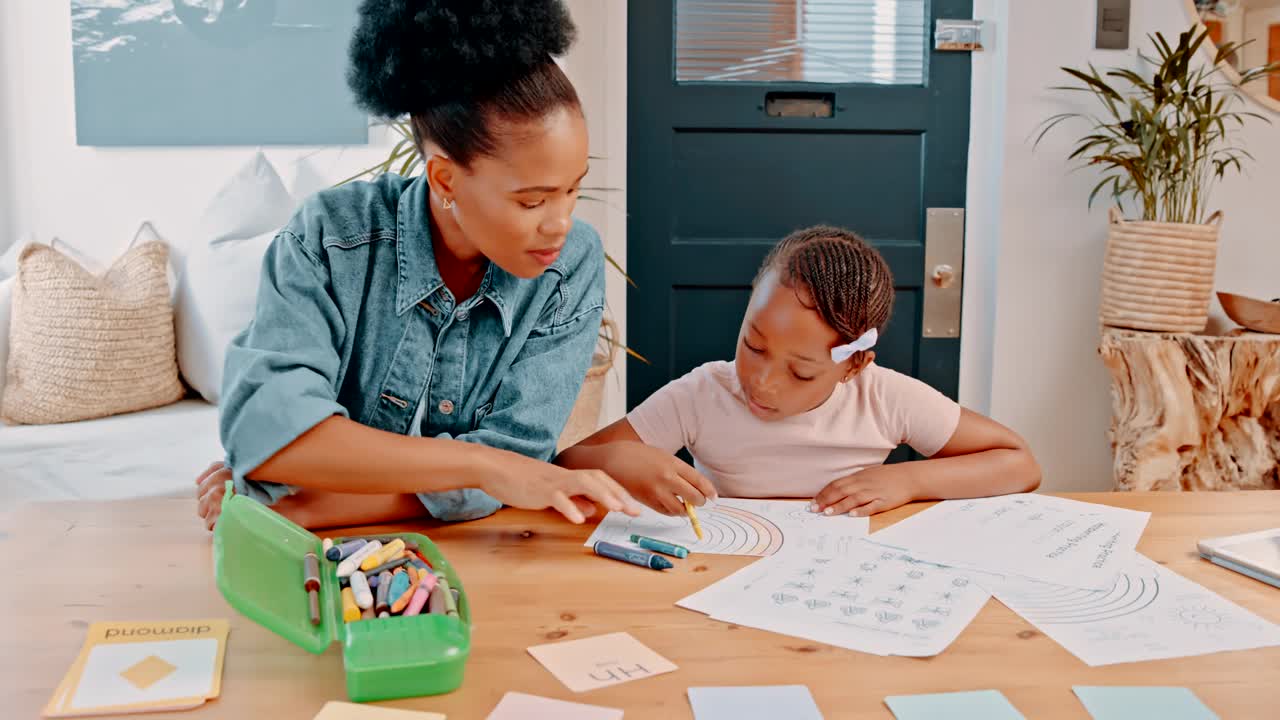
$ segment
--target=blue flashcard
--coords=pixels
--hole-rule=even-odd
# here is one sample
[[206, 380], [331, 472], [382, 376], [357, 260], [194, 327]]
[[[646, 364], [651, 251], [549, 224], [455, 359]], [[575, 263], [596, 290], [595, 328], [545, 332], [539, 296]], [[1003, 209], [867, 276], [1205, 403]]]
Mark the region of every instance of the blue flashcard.
[[807, 687], [802, 685], [783, 686], [693, 687], [687, 689], [695, 720], [817, 720], [824, 719]]
[[950, 720], [1025, 720], [1024, 716], [997, 690], [894, 696], [885, 697], [885, 702], [898, 720], [936, 720], [941, 717]]
[[1073, 690], [1094, 720], [1219, 720], [1218, 716], [1214, 713], [1189, 689], [1181, 687], [1074, 686]]

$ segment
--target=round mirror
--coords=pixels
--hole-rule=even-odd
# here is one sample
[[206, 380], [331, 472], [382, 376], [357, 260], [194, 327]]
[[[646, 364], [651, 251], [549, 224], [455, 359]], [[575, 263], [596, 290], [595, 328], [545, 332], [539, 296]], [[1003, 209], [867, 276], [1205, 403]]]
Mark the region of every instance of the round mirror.
[[[1220, 47], [1225, 43], [1249, 43], [1227, 57], [1224, 72], [1234, 82], [1240, 82], [1239, 70], [1280, 62], [1280, 0], [1186, 0], [1188, 13], [1209, 30], [1211, 40]], [[1265, 106], [1280, 113], [1280, 73], [1273, 74], [1242, 85], [1242, 90]]]

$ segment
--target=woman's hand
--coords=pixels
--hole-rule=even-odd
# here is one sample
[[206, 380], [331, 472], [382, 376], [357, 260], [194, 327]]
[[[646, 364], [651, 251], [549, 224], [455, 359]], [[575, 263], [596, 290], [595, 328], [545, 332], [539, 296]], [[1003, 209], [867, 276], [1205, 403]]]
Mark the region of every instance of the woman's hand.
[[204, 521], [206, 529], [212, 531], [219, 516], [225, 491], [226, 482], [232, 479], [232, 470], [219, 461], [215, 461], [196, 478], [197, 513]]
[[526, 509], [553, 508], [577, 525], [596, 513], [596, 503], [611, 511], [619, 511], [635, 517], [641, 512], [640, 506], [627, 491], [605, 472], [598, 470], [571, 470], [506, 451], [495, 451], [495, 461], [481, 489], [506, 505]]

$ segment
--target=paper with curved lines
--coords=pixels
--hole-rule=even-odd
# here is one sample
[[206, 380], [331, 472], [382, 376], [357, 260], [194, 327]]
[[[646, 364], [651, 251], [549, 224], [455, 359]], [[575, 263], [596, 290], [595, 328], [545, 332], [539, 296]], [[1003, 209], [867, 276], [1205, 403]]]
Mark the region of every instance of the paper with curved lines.
[[1280, 627], [1137, 553], [1107, 590], [1093, 590], [1022, 580], [1007, 581], [982, 580], [1001, 602], [1090, 666], [1151, 660], [1280, 645]]
[[816, 549], [843, 543], [847, 544], [867, 534], [869, 519], [846, 516], [830, 517], [808, 511], [808, 501], [723, 498], [696, 510], [705, 537], [698, 541], [687, 516], [669, 517], [647, 508], [636, 519], [617, 512], [610, 512], [593, 532], [585, 544], [589, 547], [599, 540], [628, 545], [631, 534], [648, 536], [684, 546], [692, 553], [703, 553], [754, 556], [769, 556], [781, 550], [787, 543], [812, 545]]

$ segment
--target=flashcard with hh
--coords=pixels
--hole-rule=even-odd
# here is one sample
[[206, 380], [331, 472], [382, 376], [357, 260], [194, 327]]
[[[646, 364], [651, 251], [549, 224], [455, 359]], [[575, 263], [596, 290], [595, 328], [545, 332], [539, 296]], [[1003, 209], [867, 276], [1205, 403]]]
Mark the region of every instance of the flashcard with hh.
[[1107, 591], [1088, 591], [1077, 588], [1018, 580], [1001, 582], [984, 581], [1000, 601], [1088, 665], [1094, 666], [1180, 657], [1280, 645], [1280, 627], [1135, 552], [1134, 558]]
[[988, 498], [945, 501], [869, 536], [870, 541], [898, 548], [913, 555], [937, 563], [1080, 588], [1104, 590], [1112, 586], [1121, 569], [1129, 562], [1151, 513], [1130, 510], [1031, 493]]
[[566, 701], [514, 692], [508, 692], [485, 720], [542, 720], [548, 718], [559, 720], [622, 720], [623, 710]]
[[677, 666], [644, 645], [628, 633], [620, 632], [588, 638], [529, 647], [528, 652], [572, 691], [581, 692], [649, 677], [677, 670]]
[[763, 556], [773, 555], [787, 544], [801, 543], [829, 545], [848, 544], [868, 534], [869, 517], [827, 516], [809, 511], [808, 501], [768, 500], [722, 498], [695, 510], [705, 537], [699, 541], [687, 516], [664, 516], [646, 507], [640, 516], [633, 518], [618, 512], [610, 512], [595, 529], [585, 544], [588, 548], [600, 540], [627, 545], [632, 534], [660, 539], [683, 546], [693, 553]]
[[968, 573], [922, 561], [898, 551], [862, 540], [843, 553], [830, 555], [794, 549], [763, 559], [711, 587], [676, 604], [706, 613], [718, 620], [799, 637], [862, 652], [884, 655], [933, 656], [947, 648], [980, 611], [990, 596]]
[[447, 720], [446, 715], [438, 713], [413, 711], [336, 701], [330, 701], [325, 704], [313, 720]]
[[1189, 689], [1180, 687], [1074, 686], [1073, 690], [1094, 720], [1219, 720], [1218, 716], [1214, 713]]
[[894, 696], [886, 697], [884, 702], [890, 709], [897, 720], [936, 720], [943, 717], [949, 720], [1026, 720], [1024, 716], [1014, 707], [1002, 693], [996, 690]]
[[218, 695], [229, 624], [221, 619], [156, 622], [95, 623], [89, 628], [83, 648], [44, 710], [45, 717], [135, 713], [193, 708]]
[[689, 700], [696, 720], [824, 720], [822, 715], [807, 686], [801, 685], [780, 686], [704, 687], [692, 687], [688, 689]]

